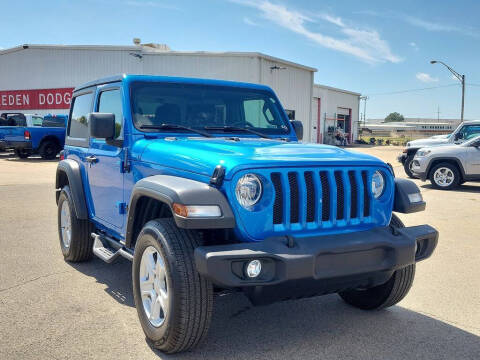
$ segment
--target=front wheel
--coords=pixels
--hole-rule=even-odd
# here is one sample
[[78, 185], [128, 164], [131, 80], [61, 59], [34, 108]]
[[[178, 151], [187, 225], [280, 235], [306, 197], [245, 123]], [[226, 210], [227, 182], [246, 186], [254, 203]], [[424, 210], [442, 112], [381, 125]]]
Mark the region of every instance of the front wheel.
[[414, 174], [412, 170], [414, 156], [410, 156], [412, 155], [408, 156], [407, 157], [404, 162], [403, 166], [404, 166], [405, 173], [406, 173], [408, 177], [413, 178], [417, 178]]
[[457, 167], [450, 163], [441, 163], [435, 166], [434, 166], [429, 175], [429, 179], [433, 187], [437, 189], [450, 190], [455, 188], [461, 183], [460, 174]]
[[132, 267], [133, 289], [135, 303], [140, 322], [146, 336], [153, 343], [154, 347], [166, 353], [175, 353], [188, 350], [195, 346], [206, 336], [210, 322], [213, 303], [213, 293], [212, 284], [198, 273], [195, 266], [193, 254], [194, 250], [199, 244], [199, 240], [194, 232], [178, 228], [172, 219], [157, 219], [149, 222], [144, 226], [137, 239]]
[[44, 141], [40, 147], [39, 152], [39, 153], [44, 160], [54, 160], [57, 154], [58, 150], [57, 144], [52, 141], [45, 141], [45, 143]]
[[[347, 303], [355, 307], [366, 310], [380, 309], [392, 306], [401, 301], [408, 293], [413, 283], [415, 272], [415, 264], [411, 264], [394, 272], [390, 279], [384, 284], [372, 288], [364, 289], [356, 289], [344, 291], [339, 293], [340, 297]], [[404, 227], [404, 225], [400, 219], [393, 213], [390, 225], [399, 228]]]

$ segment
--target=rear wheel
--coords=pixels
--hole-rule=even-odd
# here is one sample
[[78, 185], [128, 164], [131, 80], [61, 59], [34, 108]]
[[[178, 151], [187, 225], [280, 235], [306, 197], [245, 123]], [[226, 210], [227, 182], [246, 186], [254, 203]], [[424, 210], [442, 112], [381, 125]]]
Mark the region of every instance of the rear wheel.
[[[357, 289], [340, 292], [339, 294], [342, 299], [349, 304], [360, 309], [369, 310], [380, 309], [392, 306], [401, 301], [407, 294], [413, 283], [415, 272], [415, 264], [411, 264], [394, 272], [390, 279], [384, 284], [372, 288], [364, 289]], [[393, 213], [390, 225], [399, 228], [404, 227], [404, 225], [400, 219]]]
[[58, 148], [56, 143], [52, 141], [44, 141], [40, 147], [39, 152], [39, 153], [43, 159], [47, 160], [51, 160], [55, 159], [56, 156], [58, 151]]
[[196, 271], [193, 254], [194, 250], [199, 244], [199, 240], [195, 232], [178, 228], [172, 219], [162, 219], [149, 221], [139, 234], [135, 248], [132, 271], [134, 299], [140, 321], [145, 334], [156, 348], [166, 353], [175, 353], [188, 350], [195, 346], [206, 336], [210, 322], [213, 303], [213, 291], [211, 283]]
[[32, 153], [31, 150], [22, 148], [23, 149], [15, 149], [14, 151], [16, 156], [22, 159], [28, 158]]
[[433, 187], [438, 189], [449, 190], [456, 188], [460, 183], [460, 173], [458, 170], [457, 166], [450, 163], [441, 163], [434, 166], [430, 172], [429, 179]]
[[93, 240], [91, 236], [93, 228], [89, 221], [89, 220], [78, 219], [74, 209], [70, 190], [68, 185], [62, 189], [59, 197], [58, 206], [58, 229], [61, 249], [65, 260], [72, 262], [78, 262], [88, 260], [93, 256]]

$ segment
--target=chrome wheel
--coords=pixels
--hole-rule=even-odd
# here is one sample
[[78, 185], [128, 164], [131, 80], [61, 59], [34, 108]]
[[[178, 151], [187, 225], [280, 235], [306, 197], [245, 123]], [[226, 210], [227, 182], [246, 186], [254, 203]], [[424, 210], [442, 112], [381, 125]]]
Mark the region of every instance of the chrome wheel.
[[440, 187], [447, 187], [452, 184], [455, 179], [455, 176], [452, 170], [446, 167], [440, 167], [435, 171], [434, 176], [434, 180], [436, 184]]
[[159, 327], [164, 323], [169, 311], [169, 304], [167, 278], [167, 271], [165, 262], [159, 251], [152, 246], [148, 246], [143, 253], [141, 260], [140, 267], [139, 276], [140, 292], [144, 311], [150, 323], [155, 327]]
[[71, 216], [69, 204], [67, 200], [65, 200], [62, 204], [60, 216], [60, 220], [61, 234], [62, 242], [65, 248], [69, 248], [70, 247], [71, 239]]

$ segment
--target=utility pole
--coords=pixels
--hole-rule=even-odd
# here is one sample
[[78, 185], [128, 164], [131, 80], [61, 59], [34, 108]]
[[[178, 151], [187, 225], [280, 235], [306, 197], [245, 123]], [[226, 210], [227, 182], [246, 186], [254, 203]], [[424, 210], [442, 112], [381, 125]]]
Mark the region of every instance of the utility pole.
[[462, 94], [461, 113], [461, 122], [463, 122], [464, 118], [464, 109], [465, 89], [465, 75], [461, 75], [449, 66], [443, 62], [441, 61], [431, 60], [430, 63], [433, 64], [439, 63], [443, 65], [461, 82], [462, 86]]
[[362, 96], [361, 95], [360, 100], [364, 100], [364, 104], [363, 119], [363, 126], [365, 126], [366, 120], [366, 106], [367, 100], [370, 98], [367, 96]]
[[439, 120], [440, 109], [438, 105], [437, 110], [437, 123]]

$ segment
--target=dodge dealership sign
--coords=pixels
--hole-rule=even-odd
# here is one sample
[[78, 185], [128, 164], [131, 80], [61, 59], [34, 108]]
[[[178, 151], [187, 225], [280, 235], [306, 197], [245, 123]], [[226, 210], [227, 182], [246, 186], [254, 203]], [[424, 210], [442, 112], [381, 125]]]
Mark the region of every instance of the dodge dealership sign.
[[73, 88], [58, 88], [54, 89], [44, 89], [22, 90], [8, 90], [4, 91], [0, 90], [0, 110], [26, 110], [49, 109], [69, 109], [72, 95]]

